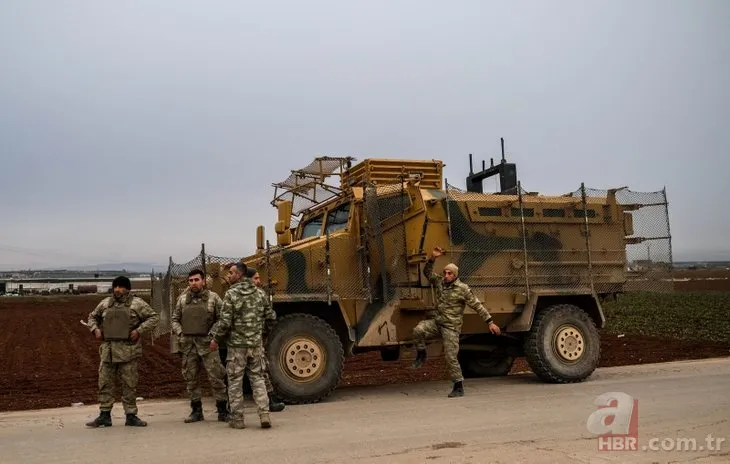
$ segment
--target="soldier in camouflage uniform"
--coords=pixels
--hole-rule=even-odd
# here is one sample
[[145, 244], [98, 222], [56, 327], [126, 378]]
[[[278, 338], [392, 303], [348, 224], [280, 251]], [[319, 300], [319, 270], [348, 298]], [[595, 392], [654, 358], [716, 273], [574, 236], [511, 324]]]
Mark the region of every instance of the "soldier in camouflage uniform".
[[437, 297], [437, 309], [433, 317], [423, 320], [414, 328], [413, 337], [416, 343], [417, 355], [413, 367], [420, 368], [426, 360], [426, 339], [441, 336], [443, 341], [444, 352], [448, 373], [454, 385], [448, 397], [458, 397], [464, 395], [463, 384], [463, 376], [458, 360], [459, 342], [465, 306], [472, 308], [488, 323], [490, 332], [496, 335], [501, 333], [500, 329], [493, 321], [492, 317], [482, 304], [473, 294], [469, 286], [458, 279], [458, 267], [452, 263], [445, 266], [443, 272], [443, 276], [433, 273], [435, 259], [442, 255], [443, 249], [436, 247], [428, 260], [423, 272], [425, 276], [436, 289]]
[[236, 263], [228, 272], [227, 280], [231, 285], [224, 295], [221, 316], [211, 330], [212, 340], [210, 346], [211, 351], [218, 349], [218, 343], [225, 339], [227, 343], [228, 351], [227, 365], [230, 414], [229, 427], [238, 429], [245, 428], [243, 401], [243, 373], [248, 373], [262, 428], [270, 428], [269, 401], [263, 376], [262, 345], [262, 334], [266, 303], [252, 280], [246, 276], [247, 268], [244, 263]]
[[223, 303], [220, 297], [206, 288], [205, 273], [197, 268], [188, 274], [188, 289], [178, 298], [171, 316], [171, 328], [173, 333], [179, 337], [179, 351], [181, 355], [183, 376], [186, 381], [187, 392], [190, 398], [192, 412], [184, 422], [190, 423], [204, 420], [199, 382], [200, 378], [200, 368], [201, 362], [206, 370], [216, 404], [219, 421], [225, 422], [227, 418], [227, 393], [225, 381], [225, 371], [217, 350], [212, 353], [209, 349], [211, 338], [208, 331], [219, 318]]
[[247, 275], [251, 277], [266, 303], [264, 329], [262, 333], [262, 360], [264, 364], [264, 368], [263, 375], [269, 399], [269, 410], [272, 412], [279, 412], [285, 409], [285, 405], [276, 398], [270, 379], [268, 363], [265, 351], [266, 340], [276, 320], [276, 314], [273, 309], [269, 295], [263, 290], [260, 275], [254, 268], [248, 268]]
[[120, 378], [122, 390], [122, 401], [126, 417], [125, 426], [143, 427], [148, 424], [137, 417], [138, 410], [136, 405], [138, 377], [138, 359], [142, 354], [141, 337], [150, 332], [159, 324], [159, 316], [144, 300], [130, 294], [131, 282], [126, 276], [118, 276], [112, 283], [113, 295], [104, 299], [89, 315], [87, 325], [98, 341], [102, 341], [100, 348], [99, 389], [100, 415], [93, 421], [86, 423], [86, 427], [106, 427], [112, 425], [111, 412], [114, 402], [114, 386], [116, 378]]

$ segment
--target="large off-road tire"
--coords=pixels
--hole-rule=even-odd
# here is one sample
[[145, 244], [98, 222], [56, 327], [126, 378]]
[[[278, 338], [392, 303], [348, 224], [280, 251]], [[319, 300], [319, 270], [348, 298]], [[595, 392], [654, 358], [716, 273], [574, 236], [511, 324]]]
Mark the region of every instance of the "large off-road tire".
[[301, 404], [318, 402], [330, 394], [336, 387], [340, 381], [344, 364], [344, 352], [340, 338], [332, 327], [322, 319], [308, 314], [297, 313], [284, 316], [277, 322], [268, 338], [267, 355], [269, 359], [270, 375], [271, 381], [278, 396], [287, 404]]
[[590, 376], [597, 367], [600, 359], [600, 337], [593, 320], [588, 314], [577, 306], [566, 304], [561, 304], [548, 307], [538, 312], [535, 317], [530, 331], [525, 341], [525, 353], [527, 361], [533, 372], [542, 380], [551, 383], [568, 383], [581, 382]]
[[460, 351], [458, 355], [458, 359], [462, 369], [462, 373], [465, 378], [475, 378], [501, 376], [507, 375], [510, 371], [515, 360], [514, 356], [510, 356], [503, 353], [495, 353], [475, 351]]

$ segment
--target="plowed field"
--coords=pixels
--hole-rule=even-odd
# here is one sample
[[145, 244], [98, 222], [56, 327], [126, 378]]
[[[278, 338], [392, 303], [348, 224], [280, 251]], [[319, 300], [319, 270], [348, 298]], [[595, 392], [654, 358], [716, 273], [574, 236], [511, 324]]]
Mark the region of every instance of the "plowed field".
[[[100, 300], [99, 296], [80, 295], [61, 297], [35, 297], [0, 298], [0, 345], [4, 351], [0, 361], [0, 411], [68, 406], [75, 402], [95, 403], [97, 399], [98, 344], [80, 323]], [[619, 339], [616, 335], [603, 334], [601, 366], [611, 366], [730, 355], [730, 344], [724, 343], [686, 342], [628, 335]], [[445, 379], [443, 359], [433, 358], [420, 370], [408, 369], [413, 356], [409, 351], [397, 362], [382, 362], [378, 352], [356, 355], [347, 360], [341, 386], [389, 384]], [[169, 353], [169, 338], [161, 337], [153, 343], [148, 339], [144, 339], [144, 355], [140, 365], [140, 382], [137, 394], [144, 398], [184, 397], [184, 387], [177, 357]], [[512, 372], [528, 370], [525, 362], [519, 359]]]

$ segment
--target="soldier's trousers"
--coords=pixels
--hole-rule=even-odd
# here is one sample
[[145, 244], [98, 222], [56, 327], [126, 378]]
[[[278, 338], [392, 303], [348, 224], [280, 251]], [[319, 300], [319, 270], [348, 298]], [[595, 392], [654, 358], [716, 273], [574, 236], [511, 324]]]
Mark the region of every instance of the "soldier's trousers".
[[228, 392], [231, 421], [242, 421], [244, 412], [243, 387], [243, 378], [244, 374], [248, 375], [253, 392], [253, 398], [257, 406], [259, 415], [265, 412], [269, 413], [269, 400], [263, 375], [264, 367], [261, 347], [251, 348], [240, 348], [228, 347], [227, 369], [228, 377]]
[[273, 392], [273, 385], [271, 384], [269, 372], [269, 366], [264, 347], [262, 349], [263, 374], [264, 383], [265, 381], [266, 390], [269, 395]]
[[[218, 353], [219, 351], [219, 356], [223, 367], [224, 373], [228, 371], [226, 370], [227, 362], [227, 348], [221, 347], [219, 345]], [[227, 388], [228, 384], [228, 379], [227, 375], [224, 375], [224, 383]]]
[[463, 381], [463, 377], [460, 365], [458, 361], [459, 343], [460, 332], [437, 324], [433, 319], [428, 319], [420, 322], [414, 329], [413, 336], [417, 350], [426, 350], [426, 340], [440, 336], [442, 340], [446, 365], [449, 377], [453, 381]]
[[203, 365], [207, 373], [215, 401], [223, 401], [227, 399], [227, 393], [225, 381], [225, 371], [217, 351], [207, 353], [200, 357], [195, 346], [191, 346], [188, 351], [182, 353], [182, 373], [186, 383], [186, 389], [191, 401], [200, 401], [202, 395], [200, 387], [200, 366]]
[[100, 411], [111, 411], [115, 401], [114, 394], [114, 388], [117, 378], [120, 379], [122, 395], [122, 403], [124, 408], [125, 414], [137, 414], [138, 410], [136, 405], [138, 378], [138, 365], [137, 358], [127, 362], [114, 363], [101, 361], [99, 368], [99, 376], [98, 380]]

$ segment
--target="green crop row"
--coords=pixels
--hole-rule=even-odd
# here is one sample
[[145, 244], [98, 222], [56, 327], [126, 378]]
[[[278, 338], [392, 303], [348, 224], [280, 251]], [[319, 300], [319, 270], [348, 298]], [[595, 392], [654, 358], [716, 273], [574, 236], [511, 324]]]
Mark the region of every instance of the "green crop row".
[[637, 334], [697, 341], [730, 342], [730, 292], [696, 292], [650, 293], [637, 292], [620, 295], [616, 301], [604, 302], [603, 307], [606, 318], [605, 332], [612, 333]]

